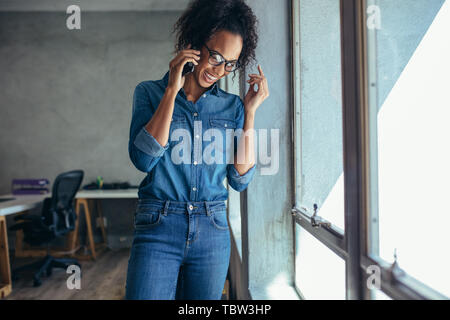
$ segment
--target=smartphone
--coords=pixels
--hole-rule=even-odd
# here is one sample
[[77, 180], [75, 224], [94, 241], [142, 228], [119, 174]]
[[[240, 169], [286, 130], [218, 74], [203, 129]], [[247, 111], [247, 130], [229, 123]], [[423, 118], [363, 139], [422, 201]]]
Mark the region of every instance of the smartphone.
[[184, 76], [189, 73], [194, 71], [194, 64], [191, 62], [187, 62], [189, 63], [186, 63], [184, 67], [182, 72], [182, 76]]
[[[182, 76], [184, 76], [189, 73], [194, 71], [194, 69], [195, 65], [191, 62], [187, 62], [189, 63], [186, 63], [184, 67], [182, 72]], [[199, 50], [196, 48], [191, 48], [194, 50]]]

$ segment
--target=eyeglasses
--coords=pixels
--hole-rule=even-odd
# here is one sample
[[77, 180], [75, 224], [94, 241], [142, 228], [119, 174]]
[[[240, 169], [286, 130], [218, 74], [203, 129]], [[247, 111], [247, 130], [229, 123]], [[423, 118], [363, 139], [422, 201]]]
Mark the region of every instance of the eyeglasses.
[[219, 66], [225, 63], [225, 71], [230, 72], [232, 72], [239, 68], [239, 64], [237, 60], [231, 61], [229, 61], [225, 60], [223, 56], [219, 53], [213, 50], [211, 50], [205, 45], [204, 45], [208, 51], [209, 53], [209, 62], [210, 64], [215, 66]]

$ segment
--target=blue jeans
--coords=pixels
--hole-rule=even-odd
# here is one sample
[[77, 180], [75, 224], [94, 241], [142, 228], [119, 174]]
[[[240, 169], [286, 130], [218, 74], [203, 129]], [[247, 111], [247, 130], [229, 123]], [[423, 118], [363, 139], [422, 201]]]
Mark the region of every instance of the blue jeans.
[[177, 300], [220, 300], [227, 275], [230, 257], [230, 233], [226, 213], [225, 201], [179, 202], [144, 199], [139, 199], [138, 204], [134, 217], [134, 237], [128, 265], [126, 287], [126, 299]]

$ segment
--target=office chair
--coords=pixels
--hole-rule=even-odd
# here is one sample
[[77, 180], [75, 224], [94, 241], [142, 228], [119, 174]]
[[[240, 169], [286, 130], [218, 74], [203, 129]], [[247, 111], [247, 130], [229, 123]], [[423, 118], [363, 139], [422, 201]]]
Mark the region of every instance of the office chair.
[[53, 185], [51, 198], [45, 198], [43, 205], [41, 215], [31, 215], [25, 214], [17, 217], [13, 220], [22, 220], [8, 229], [13, 230], [17, 230], [22, 229], [24, 233], [24, 241], [33, 246], [39, 246], [43, 244], [47, 244], [47, 254], [45, 258], [34, 263], [13, 270], [13, 279], [18, 279], [17, 274], [24, 270], [39, 268], [33, 278], [35, 287], [40, 286], [42, 282], [41, 277], [44, 273], [49, 277], [52, 272], [52, 268], [62, 268], [67, 269], [68, 266], [75, 265], [81, 267], [76, 259], [68, 258], [58, 258], [52, 257], [49, 253], [49, 243], [55, 239], [65, 235], [74, 230], [75, 226], [76, 215], [74, 207], [74, 198], [81, 185], [84, 174], [83, 170], [76, 170], [64, 173], [57, 176]]

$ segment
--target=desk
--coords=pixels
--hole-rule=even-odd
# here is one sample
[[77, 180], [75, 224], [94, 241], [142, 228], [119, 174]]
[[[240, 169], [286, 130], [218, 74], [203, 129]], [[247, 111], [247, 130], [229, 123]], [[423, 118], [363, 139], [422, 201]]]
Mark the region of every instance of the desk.
[[[41, 205], [45, 198], [51, 197], [51, 193], [39, 195], [13, 195], [11, 194], [0, 196], [0, 298], [9, 295], [12, 289], [10, 264], [9, 257], [6, 220], [5, 215], [22, 213], [34, 209]], [[84, 259], [86, 256], [77, 256], [75, 253], [78, 243], [79, 219], [81, 212], [81, 205], [83, 205], [86, 223], [88, 240], [90, 252], [89, 258], [96, 259], [96, 251], [91, 223], [89, 205], [89, 200], [110, 199], [137, 198], [138, 189], [125, 189], [123, 190], [82, 190], [78, 191], [75, 197], [75, 208], [77, 215], [75, 230], [68, 235], [68, 243], [67, 248], [69, 253], [74, 257]], [[99, 202], [97, 200], [97, 210], [99, 217], [99, 224], [102, 231], [103, 242], [102, 245], [106, 243], [106, 232], [103, 223], [103, 218]], [[23, 233], [16, 231], [18, 243], [16, 241], [16, 246], [19, 245], [18, 256], [28, 256], [27, 250], [23, 250], [22, 245]], [[42, 252], [34, 250], [32, 256], [44, 256], [47, 252], [43, 249]], [[7, 198], [14, 198], [13, 200], [1, 201]]]
[[[91, 223], [91, 216], [89, 206], [89, 200], [110, 199], [115, 199], [138, 198], [138, 189], [126, 189], [124, 190], [85, 190], [79, 191], [76, 195], [76, 211], [78, 216], [80, 216], [81, 210], [81, 205], [83, 205], [87, 230], [87, 242], [89, 245], [90, 253], [87, 257], [96, 260], [96, 245], [93, 238], [93, 233]], [[68, 250], [72, 252], [77, 250], [78, 246], [77, 241], [79, 240], [78, 235], [78, 231], [79, 219], [76, 220], [75, 230], [69, 234], [68, 245]], [[105, 231], [103, 215], [99, 201], [96, 201], [99, 225], [102, 232], [103, 241], [100, 245], [106, 246], [107, 242], [106, 231]], [[75, 257], [84, 260], [87, 256], [79, 255]]]

